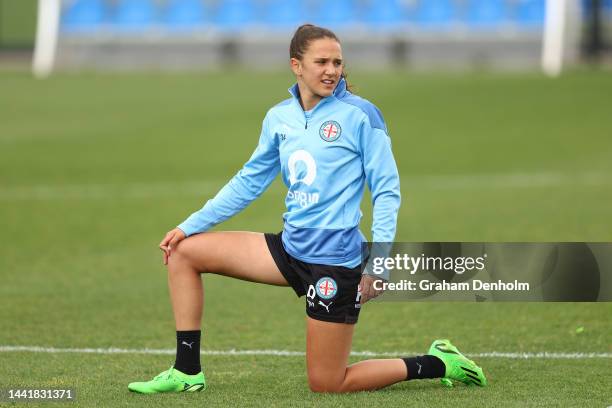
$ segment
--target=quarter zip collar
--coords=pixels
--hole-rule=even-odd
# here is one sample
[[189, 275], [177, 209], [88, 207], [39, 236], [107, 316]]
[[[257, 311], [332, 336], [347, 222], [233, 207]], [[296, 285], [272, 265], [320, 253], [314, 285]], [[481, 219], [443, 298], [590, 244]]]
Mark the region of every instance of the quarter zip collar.
[[[310, 110], [311, 114], [311, 118], [313, 117], [315, 112], [319, 107], [328, 103], [336, 98], [342, 97], [346, 92], [346, 82], [343, 76], [341, 78], [333, 92], [329, 97], [322, 98], [313, 109]], [[288, 91], [292, 95], [294, 103], [304, 116], [304, 128], [308, 130], [308, 122], [309, 118], [306, 115], [301, 105], [299, 100], [300, 96], [298, 84], [297, 83], [290, 87]]]
[[[333, 92], [329, 97], [322, 98], [315, 106], [310, 112], [314, 112], [319, 106], [323, 105], [333, 99], [341, 97], [346, 93], [346, 82], [343, 76], [341, 78]], [[299, 101], [300, 95], [299, 88], [297, 82], [293, 86], [288, 89], [289, 92], [301, 108]]]

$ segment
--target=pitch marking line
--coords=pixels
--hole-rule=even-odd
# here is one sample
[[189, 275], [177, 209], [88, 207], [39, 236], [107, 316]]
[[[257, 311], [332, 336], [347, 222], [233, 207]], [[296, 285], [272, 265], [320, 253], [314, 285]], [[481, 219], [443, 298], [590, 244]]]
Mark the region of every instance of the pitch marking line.
[[[182, 195], [183, 196], [203, 196], [217, 192], [229, 179], [198, 181], [110, 184], [45, 185], [0, 187], [0, 201], [45, 200], [74, 200], [135, 199]], [[482, 189], [533, 188], [575, 186], [612, 186], [612, 172], [591, 171], [589, 172], [567, 173], [554, 172], [470, 174], [424, 175], [417, 176], [402, 174], [402, 181], [405, 185], [421, 188], [439, 190], [455, 189], [459, 190]], [[287, 191], [279, 185], [274, 185], [270, 188], [279, 192]]]
[[[138, 354], [171, 355], [175, 353], [175, 349], [133, 349], [111, 348], [64, 348], [29, 346], [15, 346], [5, 345], [0, 347], [0, 352], [23, 352], [46, 353], [68, 353], [101, 354]], [[554, 352], [486, 352], [466, 354], [467, 356], [475, 358], [496, 358], [519, 359], [561, 359], [612, 358], [612, 353]], [[253, 355], [270, 356], [304, 356], [305, 352], [295, 351], [266, 349], [260, 350], [241, 350], [231, 349], [229, 350], [202, 350], [201, 355], [226, 356], [249, 356]], [[383, 352], [361, 351], [352, 351], [351, 356], [372, 357], [391, 357], [405, 355], [415, 355], [420, 354], [415, 352]]]

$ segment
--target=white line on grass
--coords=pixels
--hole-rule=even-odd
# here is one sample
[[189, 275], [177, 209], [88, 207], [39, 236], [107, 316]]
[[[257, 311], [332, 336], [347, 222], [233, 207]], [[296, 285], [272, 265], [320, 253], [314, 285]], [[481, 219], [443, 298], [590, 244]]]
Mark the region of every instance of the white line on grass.
[[[175, 353], [175, 349], [133, 349], [111, 348], [64, 348], [29, 346], [13, 346], [5, 345], [0, 347], [0, 352], [23, 352], [46, 353], [124, 354], [139, 354], [172, 355]], [[494, 351], [490, 352], [472, 353], [466, 355], [476, 358], [497, 358], [520, 359], [574, 359], [597, 358], [612, 358], [612, 353], [555, 352], [499, 352]], [[201, 355], [234, 356], [252, 355], [271, 356], [304, 356], [305, 352], [267, 349], [259, 350], [240, 350], [230, 349], [228, 350], [202, 350]], [[383, 352], [361, 351], [352, 351], [351, 356], [372, 357], [393, 357], [420, 354], [413, 352]]]
[[[210, 179], [203, 181], [191, 181], [107, 184], [46, 185], [0, 187], [0, 201], [49, 200], [91, 200], [114, 199], [137, 199], [179, 195], [205, 197], [218, 191], [229, 179]], [[576, 186], [601, 186], [612, 185], [612, 172], [602, 172], [561, 173], [557, 172], [534, 172], [527, 173], [452, 174], [442, 175], [401, 175], [402, 183], [408, 188], [421, 188], [437, 190], [455, 189], [460, 190], [511, 188], [530, 188]], [[271, 188], [283, 193], [284, 187], [279, 184]]]
[[416, 186], [434, 189], [455, 189], [459, 190], [470, 189], [515, 188], [530, 188], [572, 186], [600, 186], [612, 184], [612, 173], [590, 171], [592, 172], [561, 173], [556, 172], [490, 173], [478, 174], [432, 175], [402, 177], [402, 184], [409, 186]]
[[60, 200], [91, 200], [114, 199], [130, 199], [149, 198], [180, 195], [185, 196], [199, 195], [204, 196], [214, 193], [223, 186], [222, 182], [204, 181], [202, 182], [187, 182], [165, 183], [158, 182], [148, 183], [102, 184], [48, 185], [20, 186], [0, 188], [0, 201], [21, 201], [28, 200], [37, 201]]

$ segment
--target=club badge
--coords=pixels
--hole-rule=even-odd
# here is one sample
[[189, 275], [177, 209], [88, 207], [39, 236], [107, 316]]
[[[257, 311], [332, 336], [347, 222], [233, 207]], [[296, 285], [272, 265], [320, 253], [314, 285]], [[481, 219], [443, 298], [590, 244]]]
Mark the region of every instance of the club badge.
[[338, 290], [335, 280], [329, 277], [323, 277], [317, 281], [315, 286], [316, 292], [319, 297], [323, 299], [329, 299], [333, 298], [336, 294]]
[[319, 130], [319, 134], [322, 139], [327, 142], [332, 142], [336, 140], [341, 136], [342, 130], [340, 124], [336, 121], [330, 120], [332, 121], [327, 121], [322, 124]]

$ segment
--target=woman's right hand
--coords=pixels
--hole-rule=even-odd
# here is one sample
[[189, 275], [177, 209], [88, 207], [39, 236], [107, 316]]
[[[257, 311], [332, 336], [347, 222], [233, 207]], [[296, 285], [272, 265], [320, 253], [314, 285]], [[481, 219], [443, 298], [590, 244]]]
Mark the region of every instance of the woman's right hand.
[[163, 261], [164, 265], [168, 265], [168, 259], [171, 255], [172, 251], [175, 249], [179, 242], [186, 238], [185, 234], [180, 228], [175, 228], [168, 232], [160, 243], [159, 247], [164, 253], [163, 257]]

